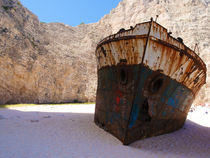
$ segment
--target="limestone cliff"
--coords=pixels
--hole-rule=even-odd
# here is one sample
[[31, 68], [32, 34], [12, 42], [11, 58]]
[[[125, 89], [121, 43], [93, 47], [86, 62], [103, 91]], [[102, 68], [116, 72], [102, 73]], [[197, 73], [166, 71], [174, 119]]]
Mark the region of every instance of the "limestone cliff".
[[94, 101], [96, 84], [95, 61], [93, 51], [86, 46], [90, 44], [90, 39], [86, 38], [87, 30], [91, 29], [87, 25], [74, 28], [60, 24], [49, 24], [40, 23], [37, 17], [21, 5], [19, 1], [11, 0], [0, 0], [0, 82], [0, 104], [13, 103], [55, 103], [66, 102], [89, 101]]
[[[106, 36], [116, 32], [121, 28], [127, 28], [143, 21], [147, 21], [152, 17], [159, 16], [157, 21], [173, 33], [172, 35], [176, 37], [178, 36], [184, 38], [184, 43], [193, 49], [195, 44], [198, 43], [200, 55], [210, 68], [208, 62], [210, 58], [209, 46], [210, 40], [210, 29], [209, 0], [124, 0], [120, 2], [118, 6], [102, 18], [99, 22], [92, 24], [84, 24], [74, 27], [59, 23], [40, 23], [37, 17], [28, 10], [22, 6], [18, 0], [0, 0], [0, 97], [0, 104], [13, 103], [54, 103], [84, 101], [94, 101], [97, 81], [95, 54], [94, 52], [97, 42]], [[205, 102], [209, 101], [208, 93], [210, 92], [210, 83], [207, 79], [207, 83], [198, 96], [197, 102]], [[210, 74], [208, 70], [208, 77]]]

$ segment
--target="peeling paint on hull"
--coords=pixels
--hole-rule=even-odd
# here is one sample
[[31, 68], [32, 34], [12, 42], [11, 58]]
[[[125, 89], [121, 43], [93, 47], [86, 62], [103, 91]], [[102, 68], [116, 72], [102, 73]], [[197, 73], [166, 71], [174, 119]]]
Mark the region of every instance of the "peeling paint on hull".
[[187, 114], [192, 103], [198, 91], [206, 80], [206, 67], [202, 60], [191, 50], [168, 34], [166, 29], [152, 21], [136, 25], [135, 28], [109, 36], [100, 42], [97, 47], [96, 52], [98, 68], [98, 83], [96, 99], [95, 123], [115, 136], [125, 144], [129, 144], [136, 140], [166, 133], [174, 131], [182, 127], [186, 119]]

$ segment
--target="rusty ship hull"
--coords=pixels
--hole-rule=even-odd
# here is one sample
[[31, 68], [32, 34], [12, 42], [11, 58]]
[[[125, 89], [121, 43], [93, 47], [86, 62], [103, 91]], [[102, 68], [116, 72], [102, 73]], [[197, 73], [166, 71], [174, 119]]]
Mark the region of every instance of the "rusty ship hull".
[[126, 145], [143, 138], [149, 137], [171, 132], [181, 128], [186, 120], [187, 114], [195, 97], [203, 84], [206, 82], [206, 65], [196, 53], [183, 44], [183, 42], [174, 38], [168, 33], [166, 29], [152, 20], [149, 22], [141, 23], [128, 30], [122, 30], [117, 33], [106, 38], [99, 43], [96, 49], [98, 81], [96, 100], [95, 116], [94, 120], [97, 125], [114, 135]]

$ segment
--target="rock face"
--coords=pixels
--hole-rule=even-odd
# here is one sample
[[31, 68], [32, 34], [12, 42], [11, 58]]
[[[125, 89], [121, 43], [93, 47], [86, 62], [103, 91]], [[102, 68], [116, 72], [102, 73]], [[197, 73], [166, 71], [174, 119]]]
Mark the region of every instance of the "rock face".
[[[45, 103], [80, 102], [94, 101], [97, 81], [95, 53], [94, 53], [97, 42], [110, 34], [115, 33], [121, 28], [127, 28], [143, 21], [147, 21], [152, 17], [159, 15], [158, 22], [172, 32], [174, 37], [182, 37], [185, 44], [194, 49], [195, 43], [198, 43], [200, 55], [207, 64], [207, 68], [210, 68], [208, 62], [210, 58], [209, 46], [210, 40], [210, 13], [209, 0], [125, 0], [121, 1], [117, 7], [110, 12], [110, 14], [104, 16], [99, 22], [92, 24], [82, 24], [76, 27], [69, 26], [59, 23], [40, 23], [37, 17], [28, 10], [22, 6], [18, 0], [0, 0], [0, 93], [0, 104], [19, 103]], [[210, 83], [207, 79], [207, 84], [204, 86], [195, 102], [209, 102], [208, 94], [210, 91]], [[210, 73], [208, 70], [208, 78]]]
[[90, 40], [86, 35], [88, 31], [94, 29], [87, 25], [74, 28], [60, 24], [46, 24], [40, 23], [36, 16], [26, 9], [17, 1], [0, 0], [0, 79], [1, 83], [0, 88], [0, 104], [17, 103], [50, 103], [89, 101], [94, 101], [95, 96], [96, 80], [95, 60]]

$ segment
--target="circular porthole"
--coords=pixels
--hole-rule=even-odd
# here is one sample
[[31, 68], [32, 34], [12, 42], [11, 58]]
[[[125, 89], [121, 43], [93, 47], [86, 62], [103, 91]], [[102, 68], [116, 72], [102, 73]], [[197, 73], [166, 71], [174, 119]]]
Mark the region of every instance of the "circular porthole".
[[161, 88], [163, 86], [164, 80], [162, 76], [158, 76], [153, 79], [152, 80], [149, 85], [149, 91], [152, 93], [157, 93]]

